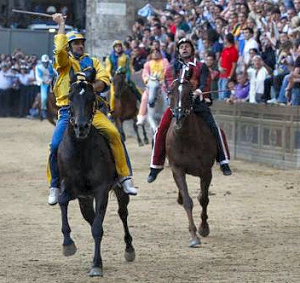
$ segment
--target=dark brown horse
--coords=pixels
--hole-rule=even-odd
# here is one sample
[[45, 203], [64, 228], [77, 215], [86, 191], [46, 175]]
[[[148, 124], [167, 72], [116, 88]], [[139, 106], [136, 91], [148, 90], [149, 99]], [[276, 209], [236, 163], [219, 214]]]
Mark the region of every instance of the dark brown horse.
[[91, 271], [90, 269], [89, 276], [103, 276], [101, 252], [101, 244], [103, 233], [103, 223], [108, 201], [109, 191], [113, 188], [117, 196], [119, 208], [118, 212], [123, 224], [125, 235], [124, 239], [126, 244], [125, 257], [126, 261], [133, 261], [135, 257], [135, 252], [132, 244], [132, 240], [127, 223], [129, 196], [125, 194], [121, 188], [115, 187], [115, 183], [117, 175], [113, 157], [107, 141], [92, 124], [93, 117], [95, 113], [95, 96], [92, 85], [84, 80], [72, 82], [69, 96], [70, 104], [70, 122], [58, 150], [58, 162], [61, 187], [61, 193], [58, 201], [61, 209], [62, 221], [62, 232], [64, 237], [63, 246], [63, 254], [66, 256], [73, 255], [77, 251], [75, 244], [70, 235], [71, 229], [68, 222], [67, 212], [69, 201], [77, 198], [78, 199], [81, 212], [85, 220], [90, 224], [93, 238], [94, 238], [94, 256]]
[[202, 119], [193, 112], [193, 97], [190, 82], [184, 79], [184, 71], [180, 79], [174, 81], [171, 88], [170, 95], [170, 106], [175, 117], [172, 122], [167, 134], [166, 143], [166, 151], [172, 171], [174, 179], [179, 190], [178, 203], [182, 204], [187, 213], [189, 224], [189, 231], [191, 235], [191, 239], [189, 243], [189, 247], [194, 247], [200, 244], [200, 240], [197, 234], [197, 230], [193, 218], [193, 202], [189, 194], [186, 179], [186, 174], [200, 177], [201, 189], [198, 196], [198, 200], [202, 206], [201, 223], [198, 232], [204, 237], [209, 234], [209, 226], [207, 222], [207, 207], [209, 202], [208, 193], [209, 188], [212, 178], [212, 167], [215, 161], [217, 153], [217, 145], [216, 140], [208, 127]]
[[137, 119], [138, 109], [137, 104], [138, 100], [137, 96], [133, 92], [132, 87], [126, 82], [125, 78], [125, 74], [121, 67], [115, 73], [113, 77], [112, 82], [114, 87], [115, 97], [115, 109], [112, 115], [115, 120], [117, 128], [118, 128], [124, 142], [126, 138], [123, 128], [123, 122], [127, 120], [133, 120], [133, 127], [135, 132], [137, 136], [138, 144], [142, 146], [149, 143], [144, 125], [142, 127], [144, 139], [143, 142], [139, 135], [138, 126], [136, 125]]
[[[53, 92], [49, 92], [47, 100], [47, 119], [51, 124], [56, 125], [57, 118], [58, 112], [58, 108], [56, 105], [56, 100]], [[40, 114], [41, 112], [41, 98], [40, 91], [36, 96], [36, 97], [32, 106], [32, 108], [38, 109]]]

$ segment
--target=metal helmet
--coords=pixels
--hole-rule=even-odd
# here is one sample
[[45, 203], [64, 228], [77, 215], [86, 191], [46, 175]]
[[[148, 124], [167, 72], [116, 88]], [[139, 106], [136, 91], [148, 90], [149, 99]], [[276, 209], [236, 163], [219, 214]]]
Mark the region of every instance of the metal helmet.
[[69, 43], [75, 40], [81, 40], [85, 41], [86, 39], [82, 34], [76, 31], [71, 31], [66, 34], [68, 42]]
[[113, 43], [113, 48], [117, 45], [121, 45], [123, 48], [123, 45], [121, 40], [115, 40]]
[[41, 56], [41, 62], [46, 63], [50, 61], [50, 59], [48, 55], [46, 54], [45, 54]]
[[177, 47], [177, 51], [179, 54], [179, 48], [181, 44], [185, 43], [189, 43], [192, 49], [192, 54], [194, 54], [195, 50], [193, 43], [190, 39], [184, 38], [183, 38], [179, 40], [176, 47]]

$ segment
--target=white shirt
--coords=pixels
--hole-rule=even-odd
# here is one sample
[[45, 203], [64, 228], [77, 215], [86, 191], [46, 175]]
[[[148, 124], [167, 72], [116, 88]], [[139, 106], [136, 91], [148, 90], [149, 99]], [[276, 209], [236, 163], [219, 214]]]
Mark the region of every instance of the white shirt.
[[269, 77], [269, 75], [267, 70], [263, 65], [257, 72], [257, 70], [253, 68], [249, 68], [247, 71], [249, 80], [250, 81], [249, 100], [250, 103], [257, 103], [256, 98], [256, 94], [263, 94], [264, 92], [264, 82], [267, 77]]
[[29, 80], [34, 79], [34, 75], [31, 73], [26, 73], [24, 74], [19, 74], [17, 75], [19, 80], [21, 84], [26, 86], [29, 85], [30, 85], [31, 81]]
[[1, 70], [0, 71], [0, 89], [5, 90], [11, 88], [13, 84], [12, 75], [12, 74], [9, 70], [5, 72]]
[[243, 55], [244, 63], [249, 64], [250, 59], [250, 55], [249, 51], [254, 48], [258, 49], [258, 44], [254, 38], [253, 37], [247, 40], [245, 40], [245, 43], [243, 51]]

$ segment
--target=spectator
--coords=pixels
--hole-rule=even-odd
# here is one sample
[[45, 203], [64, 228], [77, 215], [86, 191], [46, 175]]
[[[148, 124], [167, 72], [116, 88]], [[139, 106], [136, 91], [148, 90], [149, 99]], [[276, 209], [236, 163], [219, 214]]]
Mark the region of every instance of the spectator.
[[259, 103], [263, 101], [262, 99], [264, 92], [264, 83], [265, 79], [269, 76], [267, 69], [263, 66], [263, 62], [261, 56], [257, 55], [253, 58], [254, 65], [253, 69], [252, 67], [247, 70], [248, 77], [250, 82], [249, 99], [250, 104], [251, 103]]
[[139, 46], [135, 46], [132, 51], [131, 54], [130, 58], [132, 67], [133, 67], [134, 72], [137, 72], [144, 68], [143, 67], [147, 59], [147, 55], [143, 52]]
[[11, 71], [9, 69], [9, 65], [5, 62], [4, 61], [1, 65], [0, 76], [0, 90], [5, 90], [11, 88], [12, 88], [13, 84], [12, 75]]
[[174, 21], [176, 26], [176, 30], [178, 33], [178, 30], [183, 30], [184, 32], [188, 32], [190, 31], [190, 27], [186, 21], [185, 22], [184, 16], [178, 13], [174, 15]]
[[245, 64], [249, 64], [250, 59], [250, 55], [249, 50], [255, 48], [258, 50], [259, 48], [257, 41], [254, 38], [254, 32], [252, 28], [247, 27], [247, 28], [243, 30], [244, 35], [245, 39], [245, 43], [243, 51], [243, 61]]
[[212, 97], [213, 99], [217, 99], [218, 97], [218, 92], [217, 94], [218, 86], [218, 82], [220, 73], [217, 68], [216, 59], [215, 53], [211, 51], [206, 54], [205, 62], [207, 67], [208, 67], [210, 76], [211, 76], [211, 84], [210, 88], [212, 92]]
[[231, 91], [231, 93], [230, 98], [226, 100], [226, 102], [231, 104], [233, 103], [246, 102], [249, 98], [249, 96], [250, 84], [246, 75], [244, 74], [246, 73], [239, 73], [237, 76], [237, 83], [236, 85], [234, 80], [232, 80], [228, 81], [228, 87]]
[[218, 85], [219, 95], [219, 99], [222, 100], [229, 97], [229, 93], [227, 90], [227, 83], [229, 79], [233, 79], [235, 75], [235, 71], [237, 63], [238, 57], [238, 52], [235, 46], [234, 37], [233, 35], [229, 33], [225, 37], [224, 45], [225, 45], [220, 57], [219, 64], [220, 77]]

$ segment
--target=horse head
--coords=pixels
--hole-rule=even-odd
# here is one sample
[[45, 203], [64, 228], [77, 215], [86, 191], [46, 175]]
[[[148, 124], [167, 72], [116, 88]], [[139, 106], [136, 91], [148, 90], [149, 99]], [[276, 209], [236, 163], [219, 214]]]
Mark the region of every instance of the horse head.
[[96, 98], [94, 93], [93, 86], [91, 82], [87, 80], [85, 73], [80, 72], [75, 74], [71, 80], [71, 85], [69, 94], [70, 116], [70, 122], [74, 130], [76, 138], [81, 139], [85, 139], [89, 134], [95, 112], [95, 104]]
[[187, 78], [189, 75], [189, 71], [188, 67], [183, 67], [183, 69], [181, 73], [180, 78], [173, 81], [170, 91], [169, 90], [170, 107], [176, 120], [176, 123], [178, 127], [180, 127], [187, 116], [190, 114], [192, 107], [193, 102], [192, 87], [190, 83]]
[[112, 82], [114, 87], [115, 97], [119, 99], [122, 93], [123, 88], [124, 90], [126, 80], [126, 76], [125, 71], [123, 67], [119, 67], [115, 72], [112, 78]]
[[150, 108], [154, 108], [155, 107], [155, 103], [157, 99], [161, 92], [161, 83], [157, 74], [153, 74], [149, 76], [147, 85], [148, 91], [148, 104]]

